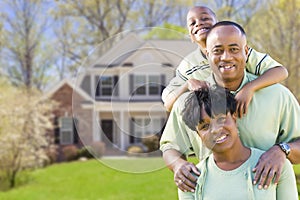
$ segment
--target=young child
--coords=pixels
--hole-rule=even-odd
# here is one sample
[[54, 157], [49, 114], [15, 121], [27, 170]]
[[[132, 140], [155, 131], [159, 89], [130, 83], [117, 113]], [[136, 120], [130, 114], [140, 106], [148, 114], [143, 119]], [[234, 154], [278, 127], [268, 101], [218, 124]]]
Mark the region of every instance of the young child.
[[[197, 6], [190, 9], [187, 15], [187, 26], [192, 43], [195, 42], [198, 46], [197, 50], [185, 57], [176, 70], [176, 76], [171, 80], [169, 84], [164, 90], [162, 94], [162, 99], [167, 110], [167, 111], [171, 111], [173, 104], [180, 95], [188, 91], [194, 91], [207, 86], [204, 80], [212, 73], [205, 55], [206, 53], [206, 34], [217, 21], [215, 13], [210, 9], [204, 6]], [[250, 48], [246, 68], [247, 71], [258, 76], [257, 79], [245, 85], [236, 96], [238, 116], [240, 117], [247, 112], [248, 105], [251, 101], [254, 92], [260, 89], [282, 81], [288, 77], [288, 73], [285, 67], [271, 58], [269, 55], [255, 51], [254, 49]]]
[[200, 162], [197, 166], [201, 173], [200, 177], [198, 178], [195, 192], [183, 192], [179, 189], [179, 199], [210, 199], [219, 200], [228, 199], [232, 200], [237, 199], [253, 199], [257, 200], [261, 199], [276, 200], [286, 200], [284, 199], [294, 200], [298, 199], [296, 183], [293, 169], [291, 164], [287, 159], [282, 172], [278, 184], [271, 183], [270, 187], [266, 190], [262, 190], [251, 183], [254, 176], [252, 171], [263, 151], [256, 148], [248, 148], [243, 145], [239, 137], [238, 129], [236, 123], [236, 109], [237, 103], [233, 95], [228, 91], [223, 88], [218, 87], [214, 89], [202, 88], [204, 89], [190, 93], [186, 100], [182, 114], [183, 120], [189, 128], [197, 132], [201, 139], [204, 146], [205, 146], [213, 152], [208, 157]]

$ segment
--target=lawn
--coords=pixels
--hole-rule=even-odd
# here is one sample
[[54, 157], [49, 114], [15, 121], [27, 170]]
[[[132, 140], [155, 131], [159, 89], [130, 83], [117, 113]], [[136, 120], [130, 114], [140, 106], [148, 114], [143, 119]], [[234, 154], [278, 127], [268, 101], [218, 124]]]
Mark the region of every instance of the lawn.
[[[172, 174], [168, 169], [164, 168], [159, 169], [157, 166], [163, 166], [163, 162], [161, 158], [150, 158], [146, 159], [142, 158], [140, 159], [133, 159], [105, 160], [105, 165], [98, 161], [94, 160], [83, 162], [77, 162], [58, 164], [53, 165], [43, 169], [37, 170], [31, 173], [29, 181], [27, 184], [19, 186], [15, 189], [5, 192], [0, 192], [0, 199], [7, 200], [96, 200], [125, 200], [176, 199], [177, 195], [176, 187], [174, 183]], [[136, 170], [140, 173], [129, 173], [124, 171], [132, 171]], [[156, 170], [151, 172], [151, 168]], [[147, 172], [142, 173], [143, 170]], [[158, 163], [160, 165], [154, 165]], [[108, 165], [114, 168], [108, 167]]]
[[[177, 199], [176, 187], [173, 182], [173, 177], [171, 172], [167, 168], [162, 168], [163, 162], [161, 158], [141, 158], [139, 159], [125, 159], [103, 160], [104, 162], [93, 160], [82, 162], [76, 162], [57, 164], [38, 170], [31, 172], [27, 183], [19, 186], [12, 190], [5, 192], [0, 192], [0, 199], [7, 200], [135, 200]], [[294, 167], [296, 173], [300, 175], [300, 164]], [[132, 173], [129, 171], [137, 171], [140, 173]], [[298, 184], [298, 191], [300, 188]]]

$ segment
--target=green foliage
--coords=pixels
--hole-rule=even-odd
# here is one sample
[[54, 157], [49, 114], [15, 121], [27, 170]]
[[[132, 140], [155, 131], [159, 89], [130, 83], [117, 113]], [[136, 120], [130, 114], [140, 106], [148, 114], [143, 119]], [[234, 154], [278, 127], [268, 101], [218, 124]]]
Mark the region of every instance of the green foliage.
[[142, 143], [147, 147], [148, 152], [153, 152], [158, 150], [159, 148], [159, 137], [157, 135], [153, 135], [149, 137], [147, 137], [142, 139]]
[[299, 33], [300, 25], [300, 2], [297, 0], [290, 0], [286, 1], [280, 0], [274, 0], [266, 6], [261, 8], [252, 18], [251, 22], [247, 26], [248, 39], [253, 45], [257, 49], [263, 52], [266, 52], [288, 69], [289, 73], [288, 79], [284, 82], [287, 86], [295, 95], [300, 101], [300, 87], [299, 89], [300, 81], [299, 61], [300, 37]]
[[79, 157], [83, 157], [88, 159], [93, 158], [94, 158], [93, 154], [93, 150], [91, 146], [86, 146], [82, 147], [82, 148], [78, 150]]
[[163, 39], [167, 40], [186, 39], [188, 34], [186, 28], [179, 26], [167, 23], [163, 23], [165, 24], [161, 27], [158, 27], [152, 28], [150, 32], [144, 36], [144, 39]]

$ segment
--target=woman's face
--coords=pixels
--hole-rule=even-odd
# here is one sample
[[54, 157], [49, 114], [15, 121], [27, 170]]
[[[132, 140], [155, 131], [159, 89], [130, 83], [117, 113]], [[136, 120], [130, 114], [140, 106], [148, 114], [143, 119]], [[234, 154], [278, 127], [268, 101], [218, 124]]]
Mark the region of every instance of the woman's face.
[[202, 140], [202, 141], [206, 147], [214, 151], [215, 152], [223, 152], [232, 147], [238, 137], [238, 129], [237, 129], [235, 117], [230, 114], [229, 111], [226, 115], [224, 114], [220, 114], [212, 118], [205, 112], [204, 108], [202, 108], [202, 117], [203, 121], [199, 123], [197, 127], [197, 131]]

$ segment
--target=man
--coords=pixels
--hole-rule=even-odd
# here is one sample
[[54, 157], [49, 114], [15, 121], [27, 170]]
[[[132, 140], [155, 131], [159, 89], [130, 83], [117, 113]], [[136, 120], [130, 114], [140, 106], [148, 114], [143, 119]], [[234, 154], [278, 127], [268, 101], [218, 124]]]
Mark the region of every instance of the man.
[[[238, 127], [240, 131], [243, 144], [249, 147], [254, 147], [266, 151], [260, 158], [257, 165], [253, 170], [255, 173], [253, 183], [258, 185], [259, 189], [263, 188], [267, 189], [275, 175], [274, 183], [277, 183], [279, 179], [286, 157], [294, 164], [300, 163], [300, 118], [300, 110], [298, 102], [289, 90], [280, 84], [275, 84], [255, 92], [249, 106], [247, 114], [237, 120]], [[207, 80], [211, 86], [218, 85], [228, 89], [235, 95], [245, 84], [250, 83], [257, 77], [245, 71], [248, 49], [245, 32], [238, 24], [231, 22], [226, 21], [215, 24], [207, 35], [207, 58], [213, 73]], [[183, 123], [181, 114], [187, 93], [185, 93], [178, 98], [173, 107], [161, 139], [161, 148], [165, 162], [174, 173], [174, 180], [182, 191], [194, 191], [196, 179], [191, 173], [200, 174], [195, 165], [186, 161], [184, 157], [194, 152], [200, 159], [207, 156], [205, 149], [200, 145], [201, 141], [196, 132], [191, 130]]]
[[[162, 99], [167, 110], [170, 111], [176, 99], [183, 93], [187, 91], [193, 91], [207, 86], [204, 81], [211, 73], [211, 68], [209, 67], [207, 59], [205, 55], [206, 43], [206, 34], [217, 21], [215, 13], [207, 7], [203, 6], [195, 6], [188, 11], [187, 18], [187, 26], [191, 41], [197, 44], [198, 48], [183, 59], [176, 71], [176, 76], [171, 80], [169, 84], [164, 90], [162, 95]], [[278, 83], [285, 79], [288, 75], [286, 68], [279, 63], [272, 59], [269, 55], [255, 51], [254, 49], [250, 49], [248, 55], [246, 69], [251, 73], [259, 76], [257, 79], [252, 81], [251, 84], [246, 84], [238, 93], [235, 97], [237, 99], [238, 105], [237, 109], [240, 117], [247, 112], [247, 108], [252, 98], [254, 92], [260, 89], [273, 84]]]

